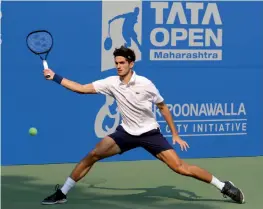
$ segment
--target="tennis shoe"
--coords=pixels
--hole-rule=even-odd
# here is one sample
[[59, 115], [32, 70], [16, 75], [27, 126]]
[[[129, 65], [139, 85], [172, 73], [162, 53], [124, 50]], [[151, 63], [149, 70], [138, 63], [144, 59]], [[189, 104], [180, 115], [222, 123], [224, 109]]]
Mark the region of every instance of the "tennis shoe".
[[64, 195], [59, 187], [59, 185], [56, 185], [55, 188], [55, 193], [54, 193], [51, 195], [45, 198], [42, 202], [43, 205], [47, 205], [60, 204], [67, 202], [67, 198], [65, 194]]
[[226, 199], [227, 195], [229, 197], [234, 201], [238, 203], [243, 204], [245, 202], [245, 198], [243, 193], [239, 188], [235, 187], [235, 186], [232, 182], [228, 181], [226, 181], [224, 186], [222, 190], [221, 191], [221, 192]]

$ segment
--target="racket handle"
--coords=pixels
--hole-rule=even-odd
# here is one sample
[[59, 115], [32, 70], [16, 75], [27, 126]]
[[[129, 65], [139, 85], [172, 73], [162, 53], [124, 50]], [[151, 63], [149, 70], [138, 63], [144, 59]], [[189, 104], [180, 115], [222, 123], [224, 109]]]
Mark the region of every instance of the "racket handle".
[[48, 69], [48, 65], [46, 60], [43, 60], [43, 63], [44, 69]]
[[[44, 69], [48, 69], [48, 65], [46, 60], [43, 60], [43, 63]], [[50, 76], [51, 75], [46, 75], [46, 78], [49, 78]]]

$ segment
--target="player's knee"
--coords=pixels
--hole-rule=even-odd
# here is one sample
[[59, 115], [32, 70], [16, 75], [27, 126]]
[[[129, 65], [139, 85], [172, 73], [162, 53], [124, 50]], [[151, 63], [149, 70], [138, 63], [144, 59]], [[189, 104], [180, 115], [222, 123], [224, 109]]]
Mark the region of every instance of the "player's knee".
[[188, 176], [191, 175], [191, 174], [187, 166], [186, 166], [182, 163], [178, 163], [180, 164], [173, 165], [172, 168], [175, 172], [179, 174]]
[[93, 161], [95, 162], [100, 160], [101, 158], [102, 160], [102, 157], [100, 153], [95, 149], [96, 150], [92, 150], [89, 154], [89, 156], [92, 160]]

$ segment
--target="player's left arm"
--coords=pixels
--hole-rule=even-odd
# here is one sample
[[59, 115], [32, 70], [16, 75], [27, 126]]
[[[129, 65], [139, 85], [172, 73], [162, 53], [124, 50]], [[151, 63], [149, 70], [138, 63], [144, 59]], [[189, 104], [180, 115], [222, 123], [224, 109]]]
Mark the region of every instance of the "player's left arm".
[[173, 119], [169, 109], [165, 103], [163, 98], [160, 94], [159, 91], [152, 82], [149, 82], [146, 89], [152, 96], [152, 101], [159, 109], [162, 115], [166, 121], [171, 131], [172, 135], [173, 144], [177, 143], [180, 145], [181, 149], [181, 150], [185, 150], [190, 147], [189, 146], [185, 141], [181, 139], [175, 127]]
[[190, 147], [189, 146], [185, 141], [181, 139], [175, 127], [173, 119], [169, 109], [167, 105], [163, 102], [158, 103], [156, 104], [160, 111], [162, 115], [166, 121], [171, 131], [172, 135], [173, 144], [174, 144], [178, 143], [180, 146], [182, 151], [184, 150], [188, 150], [186, 149]]
[[164, 102], [165, 101], [161, 102], [157, 104], [156, 104], [160, 111], [162, 115], [166, 121], [171, 131], [173, 137], [174, 136], [178, 136], [178, 133], [175, 127], [174, 122], [172, 116], [168, 107]]

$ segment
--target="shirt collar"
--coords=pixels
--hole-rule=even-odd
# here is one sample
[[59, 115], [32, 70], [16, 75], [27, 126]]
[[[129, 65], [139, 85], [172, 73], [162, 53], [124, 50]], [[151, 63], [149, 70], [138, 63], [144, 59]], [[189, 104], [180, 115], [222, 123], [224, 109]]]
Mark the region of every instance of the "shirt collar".
[[[128, 87], [128, 85], [132, 85], [135, 84], [136, 78], [136, 72], [134, 71], [132, 71], [133, 73], [131, 78], [127, 85]], [[126, 85], [121, 81], [120, 81], [120, 85]]]

